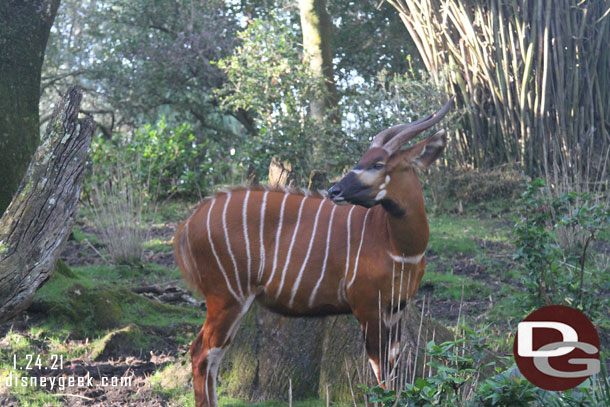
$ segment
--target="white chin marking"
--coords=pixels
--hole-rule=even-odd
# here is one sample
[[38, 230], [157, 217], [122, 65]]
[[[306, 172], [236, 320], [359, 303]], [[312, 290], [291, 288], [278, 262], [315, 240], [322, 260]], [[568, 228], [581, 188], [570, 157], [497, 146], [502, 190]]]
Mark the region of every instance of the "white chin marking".
[[387, 190], [383, 189], [376, 195], [375, 200], [378, 201], [382, 199], [386, 196], [387, 192]]

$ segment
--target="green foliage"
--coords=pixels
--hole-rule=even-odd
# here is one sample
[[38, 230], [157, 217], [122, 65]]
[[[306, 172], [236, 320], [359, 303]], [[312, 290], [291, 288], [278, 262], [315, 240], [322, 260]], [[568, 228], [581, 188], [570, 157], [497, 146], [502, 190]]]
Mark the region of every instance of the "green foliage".
[[[445, 342], [437, 346], [432, 340], [427, 345], [427, 355], [431, 358], [428, 366], [432, 367], [433, 373], [426, 377], [417, 377], [413, 382], [398, 390], [385, 390], [379, 386], [369, 388], [363, 385], [358, 386], [370, 403], [378, 403], [383, 407], [440, 407], [461, 406], [484, 407], [546, 407], [550, 406], [563, 407], [573, 406], [590, 407], [598, 407], [607, 406], [610, 401], [610, 384], [605, 366], [606, 355], [602, 354], [602, 373], [593, 376], [574, 389], [562, 392], [546, 391], [535, 386], [522, 376], [510, 358], [503, 357], [496, 361], [491, 360], [486, 341], [486, 329], [472, 330], [463, 327], [464, 331], [463, 339]], [[492, 375], [484, 380], [481, 378]]]
[[488, 296], [491, 290], [487, 285], [471, 278], [454, 274], [427, 271], [422, 278], [422, 284], [431, 284], [434, 288], [434, 296], [440, 298], [450, 298], [458, 301], [462, 298], [467, 301]]
[[[410, 55], [417, 55], [417, 49], [410, 37], [404, 35], [404, 27], [401, 22], [399, 14], [386, 2], [382, 3], [376, 0], [362, 0], [358, 1], [328, 1], [328, 11], [334, 21], [332, 48], [335, 53], [336, 59], [335, 71], [340, 80], [348, 81], [356, 73], [367, 81], [372, 81], [383, 68], [392, 73], [404, 73], [410, 69], [411, 63]], [[424, 69], [423, 64], [418, 59], [416, 69]]]
[[292, 29], [273, 13], [269, 18], [253, 20], [238, 36], [240, 43], [231, 57], [220, 60], [217, 65], [227, 76], [227, 83], [220, 93], [224, 106], [232, 110], [242, 110], [250, 112], [253, 116], [257, 132], [235, 148], [237, 158], [253, 164], [262, 179], [265, 175], [271, 158], [275, 157], [281, 161], [289, 160], [301, 183], [306, 179], [312, 169], [335, 170], [353, 160], [351, 143], [339, 135], [340, 130], [330, 119], [333, 112], [327, 112], [329, 119], [324, 121], [314, 120], [307, 111], [312, 100], [318, 100], [324, 92], [324, 86], [309, 70], [307, 64], [302, 63], [303, 58], [300, 41]]
[[[563, 304], [577, 307], [585, 311], [594, 319], [602, 317], [599, 313], [608, 306], [607, 297], [602, 294], [610, 289], [610, 283], [607, 277], [607, 270], [599, 270], [586, 262], [589, 243], [610, 223], [610, 208], [602, 203], [596, 203], [593, 197], [586, 193], [566, 193], [557, 198], [549, 198], [543, 179], [536, 179], [529, 184], [520, 201], [520, 216], [514, 227], [516, 251], [515, 259], [520, 265], [522, 280], [527, 290], [519, 301], [527, 307], [536, 307], [552, 304]], [[572, 246], [562, 246], [560, 237], [563, 233], [581, 237], [573, 240]]]
[[185, 123], [169, 129], [163, 117], [155, 126], [147, 125], [130, 134], [116, 134], [110, 139], [100, 135], [92, 141], [91, 153], [92, 165], [95, 166], [97, 180], [103, 180], [108, 178], [119, 165], [135, 176], [136, 181], [146, 186], [145, 193], [152, 198], [168, 196], [177, 193], [191, 193], [200, 188], [199, 181], [202, 172], [206, 172], [205, 161], [205, 143], [201, 144], [197, 143], [189, 124]]
[[[350, 138], [358, 140], [360, 149], [360, 153], [367, 149], [370, 141], [375, 134], [387, 128], [400, 123], [408, 123], [428, 115], [437, 110], [446, 102], [447, 98], [431, 80], [428, 76], [409, 71], [403, 74], [391, 74], [382, 69], [375, 77], [368, 82], [356, 79], [342, 90], [344, 96], [340, 104], [340, 109], [343, 116], [343, 127]], [[443, 120], [442, 127], [449, 131], [454, 129], [461, 114], [458, 110], [452, 109]], [[445, 162], [452, 162], [455, 149], [451, 137], [439, 165]]]
[[48, 109], [54, 93], [76, 82], [85, 86], [87, 98], [83, 109], [92, 112], [108, 136], [117, 128], [136, 128], [146, 123], [154, 123], [164, 114], [172, 125], [188, 121], [201, 132], [213, 134], [226, 128], [211, 91], [223, 82], [223, 74], [209, 62], [230, 54], [235, 39], [235, 33], [239, 26], [235, 20], [235, 16], [227, 12], [223, 1], [213, 0], [197, 4], [184, 0], [111, 0], [102, 2], [63, 0], [49, 42], [42, 83], [43, 95], [43, 111]]
[[370, 402], [379, 402], [385, 407], [395, 406], [400, 407], [417, 407], [462, 405], [471, 399], [472, 394], [482, 370], [494, 368], [496, 361], [489, 361], [489, 354], [483, 338], [485, 328], [475, 331], [463, 327], [464, 338], [445, 342], [438, 345], [431, 341], [426, 346], [427, 354], [430, 359], [428, 365], [435, 372], [424, 378], [420, 377], [415, 378], [412, 383], [405, 384], [405, 388], [398, 392], [385, 390], [378, 386], [370, 389], [365, 386], [359, 386], [368, 397]]

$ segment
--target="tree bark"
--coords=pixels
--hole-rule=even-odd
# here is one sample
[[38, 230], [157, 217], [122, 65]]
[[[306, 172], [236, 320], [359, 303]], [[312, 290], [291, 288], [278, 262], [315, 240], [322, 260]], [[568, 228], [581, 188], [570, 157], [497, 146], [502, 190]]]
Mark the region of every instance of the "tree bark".
[[32, 155], [39, 143], [39, 100], [42, 63], [51, 27], [61, 0], [37, 0], [33, 1], [13, 0], [2, 0], [0, 4], [0, 172], [0, 215], [7, 208], [22, 179]]
[[[255, 303], [246, 316], [220, 367], [219, 382], [228, 396], [253, 402], [288, 399], [289, 379], [292, 379], [292, 392], [294, 399], [299, 400], [318, 397], [324, 399], [328, 388], [331, 402], [352, 402], [352, 390], [356, 393], [359, 383], [371, 387], [377, 385], [365, 351], [363, 335], [360, 325], [352, 315], [331, 316], [324, 318], [297, 318], [280, 316]], [[401, 347], [404, 351], [399, 371], [403, 372], [407, 370], [411, 378], [414, 364], [417, 378], [422, 376], [426, 344], [434, 338], [436, 344], [452, 340], [454, 335], [443, 326], [426, 316], [421, 323], [421, 314], [412, 303], [404, 317], [405, 324], [401, 337]]]
[[74, 223], [84, 169], [84, 163], [94, 128], [93, 120], [89, 117], [83, 120], [77, 119], [82, 93], [80, 89], [74, 87], [69, 90], [56, 108], [52, 118], [47, 126], [46, 135], [34, 156], [15, 196], [0, 221], [0, 321], [8, 319], [28, 307], [37, 290], [53, 272], [56, 263]]
[[330, 17], [327, 11], [326, 0], [299, 0], [299, 5], [305, 60], [314, 76], [323, 81], [323, 91], [318, 99], [311, 101], [310, 108], [310, 113], [313, 118], [322, 121], [329, 119], [336, 123], [340, 122], [337, 110], [338, 104], [337, 90], [335, 86], [331, 46], [332, 26]]

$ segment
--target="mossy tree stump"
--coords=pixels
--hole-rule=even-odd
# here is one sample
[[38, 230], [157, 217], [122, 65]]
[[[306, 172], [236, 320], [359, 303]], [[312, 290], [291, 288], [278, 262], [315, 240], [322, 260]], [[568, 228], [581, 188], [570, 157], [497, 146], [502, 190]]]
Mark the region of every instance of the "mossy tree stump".
[[[352, 315], [331, 316], [324, 318], [297, 318], [280, 316], [255, 303], [245, 318], [231, 347], [220, 366], [219, 382], [226, 396], [257, 402], [267, 400], [288, 400], [289, 379], [291, 380], [293, 399], [325, 398], [327, 386], [331, 401], [351, 401], [357, 384], [376, 385], [364, 348], [363, 335], [359, 324]], [[406, 322], [401, 343], [407, 354], [411, 352], [411, 366], [415, 365], [415, 356], [417, 352], [416, 375], [421, 378], [426, 344], [434, 337], [437, 343], [452, 340], [453, 336], [447, 329], [427, 317], [421, 323], [421, 313], [411, 304], [405, 317]]]
[[75, 87], [71, 87], [56, 108], [47, 128], [46, 133], [32, 160], [15, 196], [0, 221], [0, 320], [8, 319], [25, 309], [31, 302], [37, 290], [53, 272], [56, 263], [74, 223], [84, 170], [84, 163], [94, 129], [94, 123], [90, 117], [80, 121], [77, 117], [83, 92]]

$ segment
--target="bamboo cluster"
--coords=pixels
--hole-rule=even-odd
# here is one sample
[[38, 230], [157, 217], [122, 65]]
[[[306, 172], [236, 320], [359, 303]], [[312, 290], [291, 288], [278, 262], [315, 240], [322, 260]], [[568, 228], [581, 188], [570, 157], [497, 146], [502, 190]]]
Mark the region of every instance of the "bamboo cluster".
[[463, 163], [478, 167], [486, 167], [508, 162], [518, 162], [528, 175], [544, 175], [555, 185], [568, 184], [591, 191], [607, 191], [610, 140], [610, 3], [600, 0], [387, 0], [399, 12], [403, 22], [417, 46], [423, 62], [436, 83], [449, 93], [459, 95], [458, 103], [467, 110], [463, 129], [456, 132], [459, 156]]

